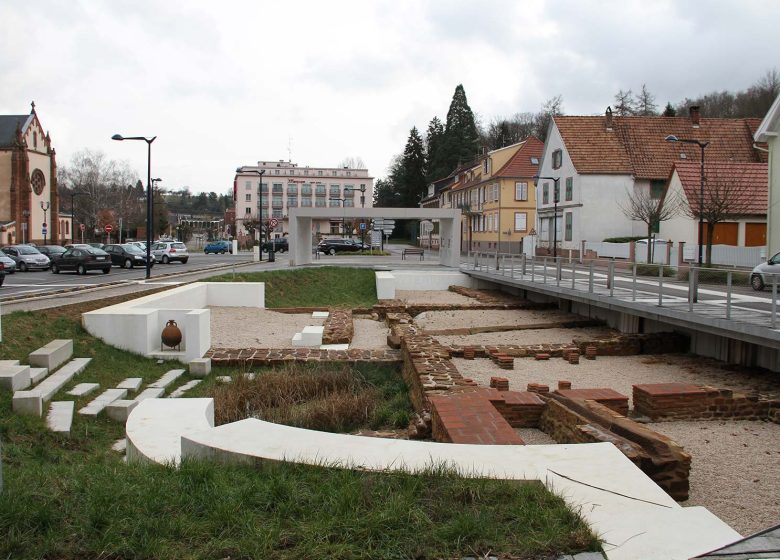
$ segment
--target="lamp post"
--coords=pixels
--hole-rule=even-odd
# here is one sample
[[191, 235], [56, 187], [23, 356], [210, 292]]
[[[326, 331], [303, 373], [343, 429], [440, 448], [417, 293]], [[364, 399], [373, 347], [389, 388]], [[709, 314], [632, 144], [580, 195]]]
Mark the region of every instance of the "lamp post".
[[131, 137], [124, 137], [119, 134], [112, 135], [112, 140], [120, 141], [129, 140], [141, 140], [146, 142], [148, 147], [147, 170], [147, 209], [146, 232], [146, 279], [151, 278], [151, 250], [153, 223], [153, 209], [152, 190], [151, 167], [151, 144], [156, 138], [156, 136], [149, 138], [141, 136]]
[[258, 189], [258, 200], [260, 228], [261, 246], [258, 262], [262, 262], [262, 244], [266, 241], [264, 224], [263, 219], [263, 206], [262, 202], [263, 198], [262, 187], [262, 178], [266, 170], [244, 170], [240, 167], [236, 169], [236, 173], [256, 173], [260, 178], [260, 183]]
[[47, 243], [47, 238], [48, 228], [46, 220], [46, 212], [50, 207], [50, 203], [47, 201], [41, 201], [40, 206], [44, 213], [43, 225], [44, 245], [48, 244]]
[[361, 203], [361, 207], [364, 208], [365, 206], [365, 197], [366, 187], [363, 183], [359, 188], [353, 187], [344, 187], [344, 191], [357, 191], [361, 192], [361, 195], [360, 199]]
[[554, 213], [553, 234], [554, 238], [553, 243], [553, 257], [557, 259], [557, 206], [559, 202], [559, 178], [548, 176], [534, 176], [534, 180], [552, 180], [554, 184], [553, 200], [554, 204]]
[[679, 138], [674, 135], [669, 135], [664, 139], [668, 142], [678, 142], [698, 145], [701, 151], [700, 166], [699, 220], [698, 225], [698, 266], [701, 267], [703, 262], [703, 255], [702, 251], [703, 239], [703, 217], [704, 195], [705, 169], [705, 149], [709, 144], [709, 142], [705, 142], [695, 139], [687, 139]]
[[[346, 198], [334, 197], [329, 197], [329, 200], [334, 200], [341, 201], [342, 205], [342, 208], [344, 211]], [[342, 237], [344, 237], [345, 231], [345, 210], [342, 219], [342, 228], [341, 226], [342, 233]]]

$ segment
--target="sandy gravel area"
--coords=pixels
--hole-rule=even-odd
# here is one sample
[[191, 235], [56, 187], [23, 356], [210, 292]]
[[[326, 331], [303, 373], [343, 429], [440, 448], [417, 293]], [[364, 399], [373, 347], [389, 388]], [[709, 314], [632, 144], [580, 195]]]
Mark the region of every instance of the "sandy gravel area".
[[[323, 324], [324, 319], [313, 319], [310, 314], [291, 314], [281, 313], [266, 309], [229, 307], [211, 307], [211, 326], [212, 348], [290, 348], [292, 344], [292, 337], [306, 326]], [[372, 349], [385, 348], [388, 330], [383, 322], [366, 319], [354, 319], [355, 332], [350, 348]]]
[[636, 356], [614, 357], [602, 356], [592, 361], [581, 358], [579, 365], [572, 365], [560, 358], [552, 358], [547, 361], [537, 361], [532, 358], [515, 358], [513, 370], [502, 370], [486, 358], [471, 360], [453, 357], [453, 362], [461, 374], [487, 386], [491, 376], [507, 377], [511, 390], [525, 390], [528, 383], [536, 382], [549, 385], [551, 389], [557, 388], [558, 380], [570, 380], [574, 388], [610, 388], [631, 397], [633, 384], [650, 383], [683, 382], [711, 385], [720, 388], [728, 388], [736, 390], [757, 390], [768, 395], [780, 396], [780, 377], [772, 374], [721, 369], [717, 362], [698, 357], [682, 355], [660, 355], [656, 356], [640, 355]]
[[653, 429], [670, 437], [685, 448], [693, 456], [690, 480], [691, 488], [690, 499], [682, 505], [688, 506], [700, 505], [706, 507], [743, 535], [750, 534], [777, 524], [780, 518], [780, 425], [767, 422], [733, 421], [688, 421], [650, 424]]
[[515, 428], [515, 432], [519, 435], [526, 445], [553, 445], [557, 443], [554, 439], [540, 429], [532, 428]]
[[557, 321], [583, 319], [580, 316], [555, 310], [458, 310], [454, 311], [435, 311], [425, 312], [415, 317], [415, 322], [425, 329], [434, 330], [456, 328], [462, 328], [488, 326], [501, 326], [524, 325], [539, 323], [553, 323]]
[[396, 290], [396, 299], [402, 300], [411, 304], [427, 303], [440, 304], [455, 304], [476, 305], [480, 302], [476, 300], [448, 290], [413, 291], [411, 290]]
[[574, 337], [584, 337], [590, 339], [611, 338], [616, 332], [606, 327], [586, 327], [565, 329], [560, 328], [544, 329], [534, 329], [486, 333], [479, 333], [472, 335], [436, 335], [436, 339], [444, 344], [460, 346], [469, 345], [523, 345], [549, 343], [555, 344], [560, 343], [566, 344], [571, 343]]

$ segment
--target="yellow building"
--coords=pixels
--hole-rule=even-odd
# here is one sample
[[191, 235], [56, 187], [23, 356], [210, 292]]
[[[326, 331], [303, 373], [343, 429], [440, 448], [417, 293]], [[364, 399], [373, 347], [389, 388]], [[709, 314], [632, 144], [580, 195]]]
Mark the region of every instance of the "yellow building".
[[456, 181], [440, 193], [441, 207], [462, 209], [464, 213], [462, 228], [462, 252], [475, 251], [498, 251], [504, 253], [521, 253], [526, 248], [524, 239], [533, 230], [536, 219], [535, 183], [533, 177], [537, 175], [544, 144], [538, 138], [530, 137], [522, 142], [485, 153], [477, 164], [459, 171]]

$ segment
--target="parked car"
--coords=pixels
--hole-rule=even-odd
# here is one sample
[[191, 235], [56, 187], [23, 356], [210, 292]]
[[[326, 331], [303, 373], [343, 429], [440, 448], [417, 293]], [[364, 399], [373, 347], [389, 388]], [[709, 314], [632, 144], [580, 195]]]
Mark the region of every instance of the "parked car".
[[4, 253], [16, 262], [18, 270], [25, 272], [29, 270], [47, 270], [50, 265], [50, 259], [46, 256], [40, 253], [35, 247], [28, 245], [14, 245], [3, 248]]
[[6, 274], [14, 274], [16, 270], [16, 261], [4, 253], [0, 249], [0, 263], [2, 263]]
[[91, 242], [93, 243], [88, 243], [86, 244], [94, 248], [103, 249], [105, 245], [105, 244], [100, 243], [96, 242]]
[[145, 253], [146, 251], [146, 243], [141, 241], [135, 241], [131, 242], [128, 242], [128, 244], [135, 245]]
[[[117, 265], [123, 268], [132, 268], [136, 266], [141, 266], [145, 267], [147, 262], [146, 253], [133, 244], [113, 244], [106, 245], [104, 250], [110, 257], [111, 264]], [[154, 256], [152, 254], [151, 266], [154, 266], [155, 262]]]
[[222, 240], [220, 241], [214, 241], [207, 244], [204, 249], [204, 253], [207, 254], [211, 253], [218, 254], [232, 253], [232, 244], [227, 241]]
[[0, 286], [1, 288], [3, 284], [5, 279], [6, 271], [2, 262], [0, 262]]
[[161, 241], [156, 243], [152, 247], [152, 253], [156, 260], [161, 260], [163, 264], [169, 264], [174, 261], [179, 261], [183, 264], [187, 263], [189, 256], [185, 243], [174, 241]]
[[54, 261], [51, 266], [53, 274], [57, 274], [63, 271], [73, 270], [78, 274], [84, 275], [91, 270], [101, 270], [103, 274], [108, 274], [111, 269], [111, 259], [107, 252], [97, 248], [91, 247], [75, 247], [68, 250], [59, 258]]
[[37, 248], [41, 253], [49, 257], [50, 261], [54, 261], [63, 255], [67, 249], [64, 247], [57, 245], [44, 245]]
[[276, 238], [265, 242], [261, 245], [261, 252], [268, 252], [272, 250], [280, 253], [289, 251], [288, 238], [284, 237]]
[[777, 253], [765, 262], [758, 265], [751, 271], [750, 279], [751, 287], [757, 291], [762, 291], [767, 285], [771, 285], [775, 276], [780, 284], [780, 253]]
[[357, 252], [368, 249], [369, 247], [361, 242], [350, 239], [342, 238], [334, 238], [330, 239], [325, 239], [320, 242], [317, 247], [317, 250], [326, 254], [333, 255], [340, 252]]

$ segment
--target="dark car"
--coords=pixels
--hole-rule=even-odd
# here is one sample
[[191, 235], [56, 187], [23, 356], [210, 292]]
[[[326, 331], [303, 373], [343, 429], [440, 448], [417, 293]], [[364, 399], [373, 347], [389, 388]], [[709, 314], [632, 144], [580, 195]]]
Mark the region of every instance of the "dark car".
[[4, 282], [6, 273], [4, 264], [0, 261], [0, 286], [1, 288]]
[[[108, 253], [112, 264], [117, 265], [123, 268], [132, 268], [135, 266], [146, 266], [146, 252], [139, 249], [136, 245], [130, 244], [112, 244], [105, 246], [104, 251]], [[155, 259], [152, 255], [151, 266], [154, 266]]]
[[268, 252], [272, 250], [280, 253], [289, 251], [288, 239], [285, 237], [280, 237], [264, 242], [261, 246], [261, 252]]
[[101, 270], [104, 274], [108, 274], [111, 269], [111, 263], [110, 256], [103, 250], [91, 247], [75, 247], [68, 250], [52, 263], [51, 268], [53, 273], [57, 274], [62, 271], [74, 270], [79, 274], [84, 275], [90, 270]]
[[204, 253], [207, 254], [211, 253], [218, 254], [232, 253], [232, 247], [230, 242], [226, 241], [214, 241], [207, 244], [204, 249]]
[[317, 247], [317, 250], [326, 254], [333, 255], [340, 252], [358, 252], [364, 250], [366, 246], [360, 242], [351, 239], [337, 238], [332, 239], [325, 239], [320, 242]]
[[58, 259], [66, 252], [67, 248], [57, 245], [45, 245], [39, 246], [37, 248], [39, 252], [47, 256], [52, 261]]

